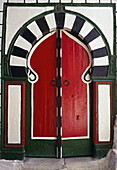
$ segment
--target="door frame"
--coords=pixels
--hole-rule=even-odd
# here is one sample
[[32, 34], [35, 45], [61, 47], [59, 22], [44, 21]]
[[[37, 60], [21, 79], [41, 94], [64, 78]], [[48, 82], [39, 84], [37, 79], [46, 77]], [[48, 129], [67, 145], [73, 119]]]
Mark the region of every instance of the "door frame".
[[[6, 19], [7, 7], [12, 6], [16, 6], [16, 4], [5, 4], [4, 9], [4, 18], [3, 23], [4, 27], [2, 49], [2, 54], [3, 58], [2, 63], [2, 141], [1, 152], [2, 158], [8, 158], [10, 159], [12, 154], [12, 158], [15, 159], [16, 155], [21, 159], [23, 158], [24, 154], [24, 150], [25, 144], [17, 146], [17, 143], [14, 143], [15, 148], [10, 145], [6, 146], [4, 133], [5, 131], [5, 124], [8, 124], [8, 122], [5, 122], [5, 105], [6, 101], [4, 95], [5, 97], [6, 92], [5, 91], [5, 84], [9, 82], [20, 83], [24, 83], [27, 89], [27, 69], [25, 65], [23, 64], [21, 70], [20, 63], [18, 63], [18, 60], [15, 69], [13, 67], [13, 58], [12, 56], [14, 48], [16, 44], [16, 41], [19, 41], [19, 37], [24, 33], [25, 35], [25, 31], [30, 24], [40, 18], [46, 17], [47, 15], [49, 16], [52, 14], [58, 14], [58, 16], [56, 19], [56, 24], [58, 24], [59, 18], [59, 14], [63, 13], [68, 14], [69, 14], [70, 18], [74, 15], [74, 16], [82, 18], [85, 22], [87, 22], [92, 25], [94, 29], [98, 32], [101, 38], [105, 45], [108, 55], [108, 59], [109, 61], [107, 69], [105, 70], [106, 74], [104, 75], [101, 74], [102, 70], [101, 65], [99, 67], [99, 72], [98, 77], [96, 74], [92, 74], [92, 79], [94, 83], [94, 93], [98, 93], [96, 91], [95, 82], [100, 83], [98, 82], [107, 83], [112, 83], [111, 87], [112, 91], [111, 96], [111, 101], [112, 105], [111, 108], [113, 113], [111, 113], [113, 118], [111, 125], [111, 129], [113, 132], [113, 128], [112, 126], [115, 119], [115, 99], [115, 86], [115, 67], [116, 59], [115, 55], [116, 51], [115, 48], [116, 44], [114, 44], [114, 55], [111, 54], [109, 45], [104, 35], [96, 24], [89, 19], [82, 15], [78, 13], [66, 10], [64, 6], [72, 6], [72, 4], [39, 4], [36, 6], [55, 6], [54, 10], [43, 13], [33, 18], [24, 24], [18, 31], [13, 38], [9, 47], [7, 55], [5, 53], [5, 49]], [[94, 132], [94, 150], [93, 152], [95, 156], [100, 157], [104, 156], [107, 151], [112, 147], [112, 142], [113, 134], [111, 137], [111, 142], [107, 142], [103, 143], [102, 141], [98, 141], [97, 136], [99, 132], [98, 133], [97, 127], [93, 126]], [[111, 4], [92, 4], [94, 5], [88, 4], [74, 4], [74, 6], [94, 6], [99, 7], [103, 6], [107, 7], [111, 7], [113, 8], [113, 12], [115, 12], [115, 5]], [[60, 29], [61, 25], [53, 25], [50, 29], [49, 31], [53, 30]], [[98, 103], [94, 102], [93, 105], [94, 107], [93, 112], [96, 118], [96, 115], [97, 111], [95, 111], [95, 106], [96, 108]], [[74, 32], [72, 32], [74, 36], [78, 36], [80, 38], [84, 41], [84, 37], [78, 35]], [[73, 30], [69, 26], [64, 28], [65, 29], [70, 31]], [[41, 37], [44, 36], [47, 32], [47, 30], [41, 34]], [[97, 117], [94, 121], [98, 124], [98, 122]], [[21, 123], [21, 127], [23, 127], [26, 125]], [[26, 135], [22, 136], [23, 140], [25, 140], [25, 136]], [[29, 6], [32, 4], [25, 4], [25, 6]], [[25, 60], [27, 57], [27, 53], [24, 57]], [[115, 32], [115, 23], [114, 25], [114, 34]], [[95, 70], [96, 67], [94, 65], [93, 69]], [[90, 51], [92, 51], [91, 47], [90, 46]], [[21, 6], [23, 4], [17, 4]], [[114, 22], [115, 20], [115, 15], [114, 17]], [[29, 49], [28, 53], [31, 50]], [[64, 25], [61, 26], [64, 27]], [[27, 111], [27, 109], [24, 110]], [[61, 8], [58, 7], [60, 6]], [[32, 46], [34, 45], [33, 43]], [[16, 73], [21, 73], [19, 74]], [[28, 98], [26, 101], [27, 102]]]

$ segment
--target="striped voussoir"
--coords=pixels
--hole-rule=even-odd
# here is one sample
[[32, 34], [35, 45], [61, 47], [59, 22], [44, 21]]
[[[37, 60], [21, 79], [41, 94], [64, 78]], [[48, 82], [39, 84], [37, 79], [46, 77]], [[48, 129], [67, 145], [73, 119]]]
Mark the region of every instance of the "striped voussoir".
[[26, 27], [23, 30], [18, 37], [14, 44], [11, 54], [10, 59], [11, 75], [14, 77], [27, 77], [27, 69], [26, 62], [28, 54], [33, 45], [43, 36], [53, 30], [59, 29], [63, 29], [67, 30], [78, 37], [80, 37], [89, 48], [92, 55], [92, 65], [93, 69], [92, 76], [95, 77], [103, 77], [107, 76], [109, 63], [109, 59], [107, 49], [102, 37], [98, 31], [96, 29], [90, 22], [79, 16], [73, 15], [74, 14], [62, 13], [52, 13], [35, 20]]

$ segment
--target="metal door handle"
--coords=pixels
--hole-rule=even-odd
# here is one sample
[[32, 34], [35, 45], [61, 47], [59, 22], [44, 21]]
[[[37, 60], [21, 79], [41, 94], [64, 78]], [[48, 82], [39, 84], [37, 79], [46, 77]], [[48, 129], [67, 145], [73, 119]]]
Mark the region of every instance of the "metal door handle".
[[68, 86], [70, 84], [68, 80], [67, 79], [63, 82], [64, 86]]
[[56, 79], [53, 79], [51, 82], [51, 84], [53, 87], [57, 85]]

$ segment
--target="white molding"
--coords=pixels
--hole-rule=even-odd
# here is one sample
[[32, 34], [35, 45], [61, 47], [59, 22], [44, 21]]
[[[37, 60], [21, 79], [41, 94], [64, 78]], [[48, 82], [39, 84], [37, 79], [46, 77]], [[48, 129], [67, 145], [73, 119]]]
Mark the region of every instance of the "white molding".
[[98, 37], [89, 43], [89, 45], [91, 49], [91, 50], [95, 50], [100, 48], [105, 47], [105, 44], [101, 36]]
[[56, 29], [56, 23], [54, 13], [50, 14], [49, 14], [45, 16], [47, 23], [49, 27], [50, 31], [52, 31]]
[[83, 36], [83, 38], [88, 35], [89, 32], [94, 28], [90, 23], [86, 21], [81, 29], [79, 33], [79, 36], [80, 34], [82, 38]]
[[21, 67], [19, 66], [26, 67], [26, 59], [24, 58], [11, 55], [10, 64], [10, 65], [14, 66], [18, 66]]
[[111, 100], [110, 102], [111, 98], [110, 100], [111, 96], [110, 91], [111, 86], [107, 84], [98, 84], [98, 141], [101, 142], [109, 142], [110, 140], [110, 124], [111, 120], [109, 119], [111, 119], [110, 114], [111, 116]]
[[21, 85], [8, 85], [8, 144], [20, 144], [21, 142]]
[[108, 66], [109, 65], [109, 61], [108, 56], [103, 56], [105, 57], [94, 58], [93, 61], [93, 66]]
[[66, 13], [65, 18], [64, 28], [70, 31], [72, 29], [75, 19], [76, 19], [76, 15], [73, 15]]
[[36, 36], [37, 40], [41, 37], [42, 37], [43, 34], [42, 33], [40, 29], [35, 21], [34, 21], [26, 27]]
[[19, 47], [28, 51], [31, 49], [32, 45], [25, 39], [19, 35], [15, 42], [14, 46], [15, 46]]

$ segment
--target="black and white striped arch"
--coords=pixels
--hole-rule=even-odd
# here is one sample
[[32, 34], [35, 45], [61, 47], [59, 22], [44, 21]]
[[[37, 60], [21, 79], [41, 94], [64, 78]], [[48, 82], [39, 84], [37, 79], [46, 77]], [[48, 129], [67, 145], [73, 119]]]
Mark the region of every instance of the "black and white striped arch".
[[84, 19], [79, 16], [73, 15], [74, 14], [62, 13], [52, 13], [37, 19], [31, 23], [26, 27], [23, 30], [17, 38], [12, 49], [12, 51], [10, 57], [10, 63], [11, 73], [12, 77], [27, 77], [27, 57], [32, 47], [41, 37], [50, 32], [57, 29], [63, 29], [67, 30], [72, 34], [77, 35], [75, 36], [80, 37], [89, 48], [92, 56], [92, 63], [93, 71], [92, 76], [95, 77], [103, 77], [107, 76], [109, 63], [109, 58], [106, 46], [102, 37], [96, 29], [91, 23]]

